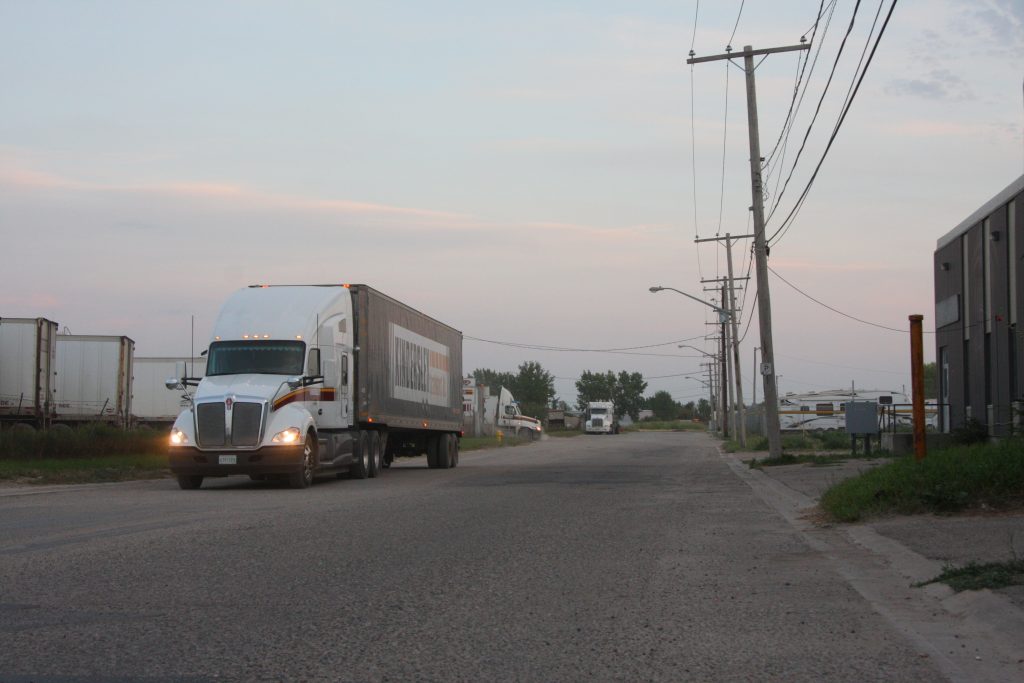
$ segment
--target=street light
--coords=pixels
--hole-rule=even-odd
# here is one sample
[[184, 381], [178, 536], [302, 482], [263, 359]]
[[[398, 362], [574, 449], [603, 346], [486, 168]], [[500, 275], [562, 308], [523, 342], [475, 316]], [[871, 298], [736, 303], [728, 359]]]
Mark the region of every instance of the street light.
[[672, 287], [656, 286], [649, 287], [649, 292], [656, 293], [665, 290], [670, 290], [682, 295], [707, 306], [713, 309], [719, 316], [719, 321], [724, 324], [730, 320], [731, 314], [726, 310], [714, 304], [682, 291]]
[[[732, 432], [737, 436], [741, 446], [746, 446], [745, 427], [745, 410], [742, 400], [742, 393], [738, 360], [738, 342], [735, 338], [736, 334], [736, 323], [732, 312], [712, 303], [673, 287], [659, 286], [651, 286], [648, 291], [655, 293], [666, 290], [673, 291], [704, 305], [717, 312], [723, 332], [723, 346], [721, 357], [724, 373], [721, 394], [723, 405], [723, 427], [730, 410], [733, 414]], [[730, 408], [728, 401], [729, 392], [727, 388], [733, 383], [733, 367], [729, 364], [724, 345], [727, 343], [726, 325], [732, 321], [734, 362], [736, 373], [736, 399]]]
[[704, 355], [713, 358], [719, 358], [719, 354], [715, 354], [709, 353], [703, 350], [691, 345], [685, 344], [680, 344], [676, 346], [679, 348], [689, 348], [695, 350]]

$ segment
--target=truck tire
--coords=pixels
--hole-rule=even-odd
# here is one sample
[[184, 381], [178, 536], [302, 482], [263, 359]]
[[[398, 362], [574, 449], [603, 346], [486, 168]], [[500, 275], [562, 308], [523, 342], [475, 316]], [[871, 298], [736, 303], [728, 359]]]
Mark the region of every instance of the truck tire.
[[452, 434], [445, 433], [440, 436], [440, 446], [438, 450], [439, 456], [438, 467], [446, 469], [453, 467], [452, 458], [453, 460], [453, 453], [452, 442], [454, 438]]
[[369, 476], [370, 460], [371, 455], [370, 452], [369, 433], [365, 431], [359, 431], [356, 439], [355, 446], [355, 461], [349, 469], [350, 478], [359, 479], [364, 479]]
[[178, 475], [177, 480], [179, 487], [183, 490], [195, 490], [201, 487], [204, 477], [197, 475]]
[[380, 473], [382, 457], [380, 435], [375, 431], [370, 433], [369, 438], [370, 449], [369, 462], [369, 467], [368, 476], [373, 479]]
[[448, 439], [450, 447], [449, 466], [451, 468], [457, 467], [459, 458], [459, 438], [454, 434], [450, 434]]
[[306, 438], [303, 450], [303, 457], [298, 471], [288, 475], [288, 481], [290, 488], [297, 489], [302, 489], [307, 488], [312, 485], [317, 462], [317, 443], [314, 433], [308, 432]]
[[439, 436], [435, 434], [432, 434], [426, 437], [426, 446], [428, 467], [433, 469], [440, 467], [439, 462], [440, 440]]

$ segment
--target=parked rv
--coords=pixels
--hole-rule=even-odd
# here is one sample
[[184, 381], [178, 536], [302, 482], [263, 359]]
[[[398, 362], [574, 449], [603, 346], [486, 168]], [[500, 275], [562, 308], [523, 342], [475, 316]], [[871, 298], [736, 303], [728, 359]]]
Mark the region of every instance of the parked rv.
[[252, 286], [234, 293], [224, 305], [214, 325], [207, 356], [206, 375], [201, 379], [186, 377], [183, 362], [167, 386], [179, 392], [188, 385], [197, 386], [190, 406], [179, 415], [170, 432], [170, 467], [184, 490], [198, 488], [205, 477], [246, 474], [254, 478], [282, 476], [295, 488], [309, 487], [318, 472], [346, 471], [354, 478], [374, 477], [397, 456], [426, 454], [430, 468], [456, 467], [462, 419], [461, 375], [462, 335], [457, 331], [365, 285], [303, 285], [299, 286]]
[[[876, 402], [879, 407], [879, 426], [883, 431], [898, 426], [909, 426], [912, 422], [912, 406], [908, 396], [900, 391], [869, 389], [839, 389], [801, 393], [788, 393], [779, 400], [779, 415], [780, 427], [783, 431], [812, 430], [846, 430], [846, 404], [854, 400]], [[932, 405], [926, 411], [926, 425], [934, 427], [937, 421], [937, 409]]]
[[615, 414], [614, 404], [609, 401], [600, 401], [598, 402], [589, 402], [587, 408], [585, 416], [584, 429], [585, 433], [590, 434], [618, 434], [620, 429], [619, 422]]
[[56, 414], [55, 418], [59, 423], [106, 422], [125, 428], [130, 425], [134, 342], [126, 336], [81, 335], [59, 334], [56, 338], [56, 388], [55, 392]]
[[56, 360], [56, 341], [58, 326], [56, 322], [43, 318], [0, 318], [0, 420], [40, 427], [48, 426], [56, 414], [54, 399]]
[[508, 389], [501, 387], [497, 395], [488, 396], [485, 400], [485, 410], [491, 418], [498, 429], [507, 434], [530, 440], [539, 439], [543, 431], [541, 423], [538, 419], [522, 414], [519, 404]]
[[205, 375], [206, 358], [202, 357], [189, 357], [135, 357], [132, 390], [131, 408], [134, 424], [141, 425], [170, 427], [184, 408], [188, 407], [191, 396], [187, 391], [168, 391], [165, 385], [168, 378], [175, 376], [178, 363], [185, 363], [185, 374], [189, 377], [200, 379]]

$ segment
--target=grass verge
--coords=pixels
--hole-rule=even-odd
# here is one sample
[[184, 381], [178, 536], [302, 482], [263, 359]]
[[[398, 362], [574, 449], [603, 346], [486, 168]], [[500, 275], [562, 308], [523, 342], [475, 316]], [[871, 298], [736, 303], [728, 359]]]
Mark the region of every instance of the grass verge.
[[560, 430], [550, 430], [545, 433], [549, 436], [559, 438], [564, 438], [580, 436], [584, 433], [580, 430], [558, 429]]
[[96, 457], [40, 459], [10, 458], [0, 459], [0, 480], [11, 480], [34, 484], [59, 484], [90, 483], [160, 478], [168, 474], [166, 455], [147, 454], [143, 455], [121, 455]]
[[1024, 440], [1014, 439], [998, 443], [956, 447], [931, 452], [923, 461], [917, 462], [909, 455], [836, 484], [823, 494], [820, 504], [824, 511], [836, 521], [851, 522], [878, 515], [932, 513], [947, 514], [973, 508], [1012, 508], [1024, 504]]
[[928, 581], [915, 584], [916, 588], [935, 583], [945, 583], [957, 592], [968, 590], [994, 589], [1017, 585], [1024, 585], [1024, 560], [1016, 559], [1008, 562], [978, 563], [972, 562], [960, 567], [950, 566], [945, 567], [940, 575]]

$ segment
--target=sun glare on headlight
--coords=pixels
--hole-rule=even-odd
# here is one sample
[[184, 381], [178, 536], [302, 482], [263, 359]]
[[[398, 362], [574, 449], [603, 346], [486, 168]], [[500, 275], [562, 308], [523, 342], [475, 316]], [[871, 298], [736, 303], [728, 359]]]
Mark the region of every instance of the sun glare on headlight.
[[288, 444], [297, 442], [300, 435], [300, 431], [297, 427], [292, 427], [275, 434], [272, 440], [273, 443], [281, 443]]

